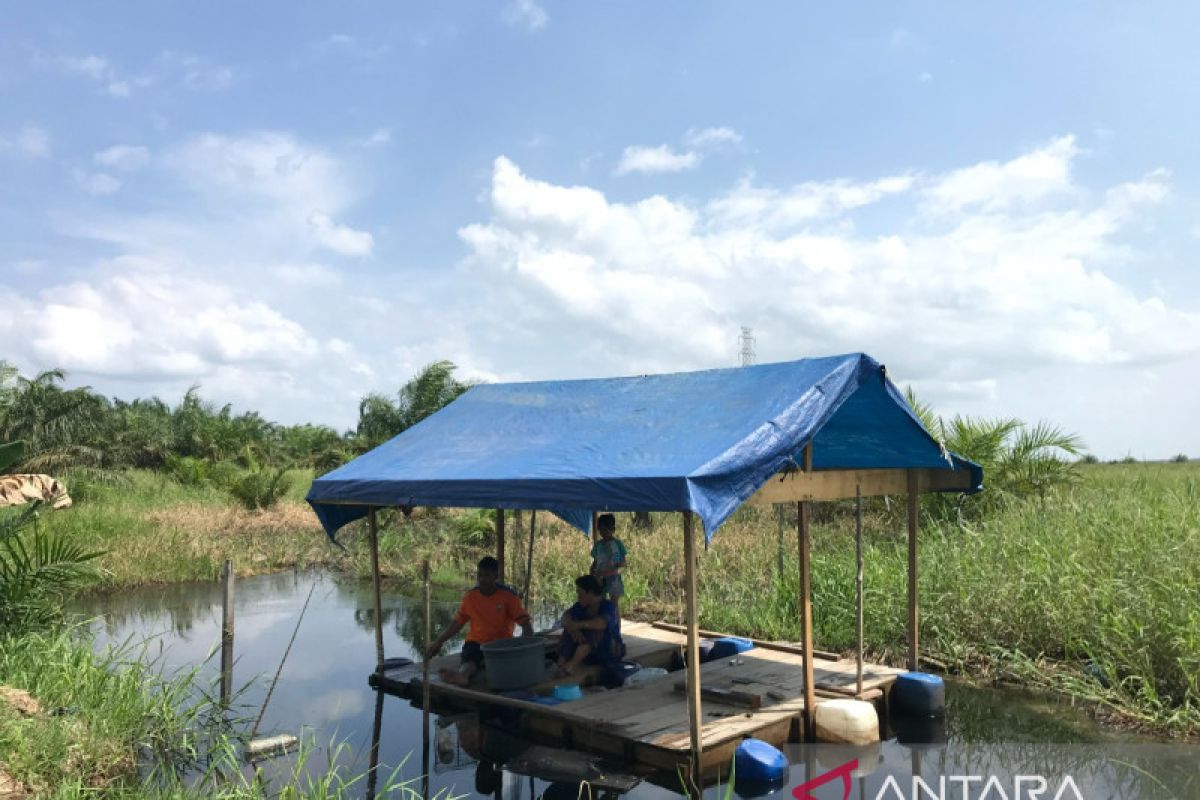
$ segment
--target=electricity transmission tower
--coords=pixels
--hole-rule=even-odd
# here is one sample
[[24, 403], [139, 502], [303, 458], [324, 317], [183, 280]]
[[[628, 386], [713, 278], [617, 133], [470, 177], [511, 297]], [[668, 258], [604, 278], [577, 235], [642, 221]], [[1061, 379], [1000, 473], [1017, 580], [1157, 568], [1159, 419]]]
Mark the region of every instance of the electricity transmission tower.
[[752, 333], [752, 328], [745, 326], [741, 326], [740, 343], [740, 366], [754, 365], [756, 356], [755, 347], [756, 341]]

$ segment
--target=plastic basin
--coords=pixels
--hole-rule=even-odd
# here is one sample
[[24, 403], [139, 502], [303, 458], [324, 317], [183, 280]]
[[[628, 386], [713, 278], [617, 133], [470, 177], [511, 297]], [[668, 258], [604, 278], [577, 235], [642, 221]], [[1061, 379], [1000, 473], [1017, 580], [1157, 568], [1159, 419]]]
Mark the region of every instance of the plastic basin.
[[524, 637], [498, 640], [482, 645], [487, 682], [490, 688], [497, 691], [507, 691], [527, 688], [539, 682], [544, 675], [545, 649], [544, 640], [538, 636]]

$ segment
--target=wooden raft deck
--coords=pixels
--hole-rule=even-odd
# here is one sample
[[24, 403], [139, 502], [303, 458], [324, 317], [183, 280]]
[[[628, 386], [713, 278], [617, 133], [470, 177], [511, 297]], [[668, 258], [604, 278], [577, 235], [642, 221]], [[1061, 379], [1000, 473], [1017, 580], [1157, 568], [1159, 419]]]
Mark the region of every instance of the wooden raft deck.
[[[492, 693], [481, 678], [467, 688], [446, 684], [436, 674], [438, 667], [458, 665], [458, 654], [437, 658], [431, 665], [431, 697], [437, 707], [469, 710], [488, 705], [521, 709], [524, 730], [556, 743], [618, 758], [630, 766], [669, 771], [690, 757], [689, 721], [686, 694], [675, 685], [685, 681], [686, 672], [678, 671], [645, 683], [607, 691], [588, 692], [583, 699], [551, 706]], [[734, 749], [749, 734], [777, 744], [796, 736], [799, 726], [793, 724], [803, 712], [803, 657], [798, 648], [763, 643], [740, 656], [740, 665], [723, 658], [700, 665], [702, 687], [760, 696], [762, 706], [754, 708], [706, 695], [702, 701], [702, 739], [704, 752], [702, 768], [710, 772], [727, 765]], [[661, 623], [623, 623], [628, 658], [647, 666], [665, 666], [686, 646], [686, 635]], [[851, 697], [855, 696], [856, 663], [819, 652], [813, 660], [817, 697]], [[421, 673], [419, 663], [372, 676], [372, 685], [421, 703]], [[903, 670], [865, 664], [863, 700], [878, 700]], [[533, 690], [546, 696], [556, 683], [580, 683], [587, 686], [595, 673], [556, 679], [550, 669]]]

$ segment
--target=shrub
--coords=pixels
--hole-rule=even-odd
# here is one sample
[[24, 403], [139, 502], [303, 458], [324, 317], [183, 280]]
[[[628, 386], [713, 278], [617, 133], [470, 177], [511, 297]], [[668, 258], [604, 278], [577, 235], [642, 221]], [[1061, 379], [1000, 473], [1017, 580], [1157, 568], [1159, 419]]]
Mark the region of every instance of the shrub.
[[204, 459], [187, 456], [178, 456], [171, 454], [166, 457], [165, 464], [166, 471], [175, 481], [184, 486], [197, 487], [207, 485], [210, 481], [210, 463]]
[[1176, 455], [1171, 459], [1173, 463], [1188, 463], [1189, 457], [1185, 454], [1181, 453]]
[[456, 541], [465, 545], [480, 547], [490, 545], [494, 537], [495, 523], [494, 511], [490, 509], [473, 509], [464, 512], [455, 518], [452, 525], [452, 530]]
[[272, 508], [287, 492], [291, 483], [286, 474], [286, 469], [282, 468], [272, 472], [264, 469], [247, 471], [228, 485], [228, 491], [246, 508], [251, 510]]

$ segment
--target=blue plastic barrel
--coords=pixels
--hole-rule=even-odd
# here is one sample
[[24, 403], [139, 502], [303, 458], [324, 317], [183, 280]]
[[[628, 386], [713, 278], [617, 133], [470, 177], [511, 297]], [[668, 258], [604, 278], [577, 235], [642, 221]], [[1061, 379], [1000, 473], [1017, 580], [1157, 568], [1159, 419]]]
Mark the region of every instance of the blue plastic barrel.
[[748, 737], [738, 747], [735, 752], [735, 779], [737, 783], [760, 784], [772, 783], [781, 780], [787, 772], [788, 766], [787, 759], [781, 751], [764, 741]]
[[927, 716], [941, 716], [945, 710], [945, 689], [943, 680], [938, 676], [920, 672], [905, 672], [897, 677], [890, 694], [891, 709], [894, 713]]

